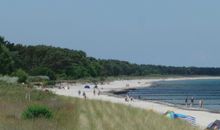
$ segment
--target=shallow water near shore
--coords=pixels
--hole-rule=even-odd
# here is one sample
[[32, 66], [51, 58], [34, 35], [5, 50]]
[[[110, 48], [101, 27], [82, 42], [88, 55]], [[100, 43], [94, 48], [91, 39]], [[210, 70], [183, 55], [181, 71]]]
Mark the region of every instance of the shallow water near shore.
[[188, 95], [188, 99], [189, 97], [188, 103], [190, 103], [191, 96], [192, 97], [194, 97], [194, 103], [193, 107], [195, 108], [199, 108], [199, 100], [204, 100], [204, 108], [209, 110], [212, 111], [220, 111], [220, 80], [218, 79], [202, 79], [198, 80], [190, 80], [170, 81], [162, 81], [153, 83], [151, 87], [149, 87], [134, 89], [130, 90], [126, 93], [121, 94], [122, 96], [127, 95], [131, 96], [135, 98], [139, 98], [143, 100], [159, 101], [161, 102], [170, 103], [181, 107], [185, 107], [185, 100]]

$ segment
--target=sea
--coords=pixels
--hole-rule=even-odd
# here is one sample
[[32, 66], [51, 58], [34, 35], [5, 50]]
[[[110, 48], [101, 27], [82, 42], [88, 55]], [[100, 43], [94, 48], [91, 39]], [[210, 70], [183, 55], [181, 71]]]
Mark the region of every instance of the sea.
[[193, 96], [194, 100], [194, 103], [193, 108], [199, 108], [199, 100], [203, 100], [204, 102], [204, 108], [211, 111], [220, 112], [220, 80], [218, 79], [200, 79], [198, 80], [189, 80], [169, 81], [162, 81], [156, 82], [151, 85], [151, 87], [145, 87], [136, 89], [132, 89], [126, 92], [127, 93], [122, 93], [123, 96], [128, 95], [133, 97], [137, 99], [154, 101], [163, 103], [170, 104], [182, 107], [185, 107], [185, 100], [187, 97], [190, 104], [190, 100]]

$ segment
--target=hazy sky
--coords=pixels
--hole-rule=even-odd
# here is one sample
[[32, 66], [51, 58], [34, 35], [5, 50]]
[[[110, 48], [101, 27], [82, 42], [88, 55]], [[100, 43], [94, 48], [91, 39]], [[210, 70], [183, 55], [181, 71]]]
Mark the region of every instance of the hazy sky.
[[100, 58], [127, 60], [134, 63], [155, 64], [182, 66], [207, 66], [220, 67], [220, 0], [107, 0], [18, 0], [1, 0], [0, 13], [0, 35], [4, 36], [8, 41], [19, 43], [34, 44], [45, 44], [86, 51], [89, 56]]

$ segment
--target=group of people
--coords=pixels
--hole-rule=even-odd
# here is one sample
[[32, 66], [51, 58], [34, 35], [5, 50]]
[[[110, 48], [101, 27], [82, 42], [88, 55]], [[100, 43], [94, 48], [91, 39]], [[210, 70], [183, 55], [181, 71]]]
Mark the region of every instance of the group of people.
[[[188, 106], [193, 107], [194, 103], [194, 97], [190, 97], [192, 98], [190, 100], [187, 96], [185, 100], [186, 107], [190, 107]], [[203, 108], [204, 102], [203, 100], [199, 100], [199, 107], [202, 108]], [[188, 104], [189, 99], [190, 101]]]
[[[99, 90], [94, 89], [93, 91], [94, 97], [96, 94], [97, 93], [98, 97], [101, 93], [102, 92], [98, 89]], [[99, 92], [97, 92], [97, 91], [98, 91]]]
[[[98, 88], [94, 88], [93, 91], [93, 92], [94, 97], [97, 93], [98, 97], [101, 93], [101, 92]], [[81, 90], [79, 90], [78, 93], [79, 96], [81, 96], [81, 93], [85, 100], [86, 98], [87, 100], [87, 95], [85, 91], [81, 92]]]
[[87, 97], [85, 91], [81, 92], [79, 89], [78, 94], [80, 96], [82, 92], [82, 95], [86, 101]]
[[125, 98], [126, 103], [127, 102], [132, 101], [134, 101], [133, 97], [130, 97], [128, 94]]

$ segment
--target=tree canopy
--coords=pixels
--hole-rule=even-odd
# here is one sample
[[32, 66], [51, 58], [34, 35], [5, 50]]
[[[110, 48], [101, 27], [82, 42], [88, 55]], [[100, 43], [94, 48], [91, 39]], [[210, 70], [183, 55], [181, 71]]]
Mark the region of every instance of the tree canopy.
[[123, 76], [121, 75], [130, 76], [143, 76], [155, 74], [160, 75], [209, 75], [216, 76], [220, 75], [220, 68], [210, 68], [188, 67], [174, 67], [170, 66], [150, 65], [143, 65], [133, 64], [126, 61], [114, 60], [109, 60], [97, 59], [92, 57], [88, 57], [85, 52], [81, 51], [64, 48], [55, 47], [42, 45], [33, 46], [29, 46], [25, 45], [12, 43], [4, 40], [4, 38], [0, 36], [0, 74], [9, 74], [16, 70], [21, 69], [25, 71], [30, 75], [36, 76], [39, 75], [44, 75], [50, 77], [50, 79], [55, 80], [56, 78], [69, 79], [76, 79], [88, 77], [118, 76]]
[[4, 43], [4, 38], [2, 37], [0, 37], [0, 74], [4, 74], [11, 73], [13, 70], [13, 60], [8, 49], [5, 47], [3, 43]]

